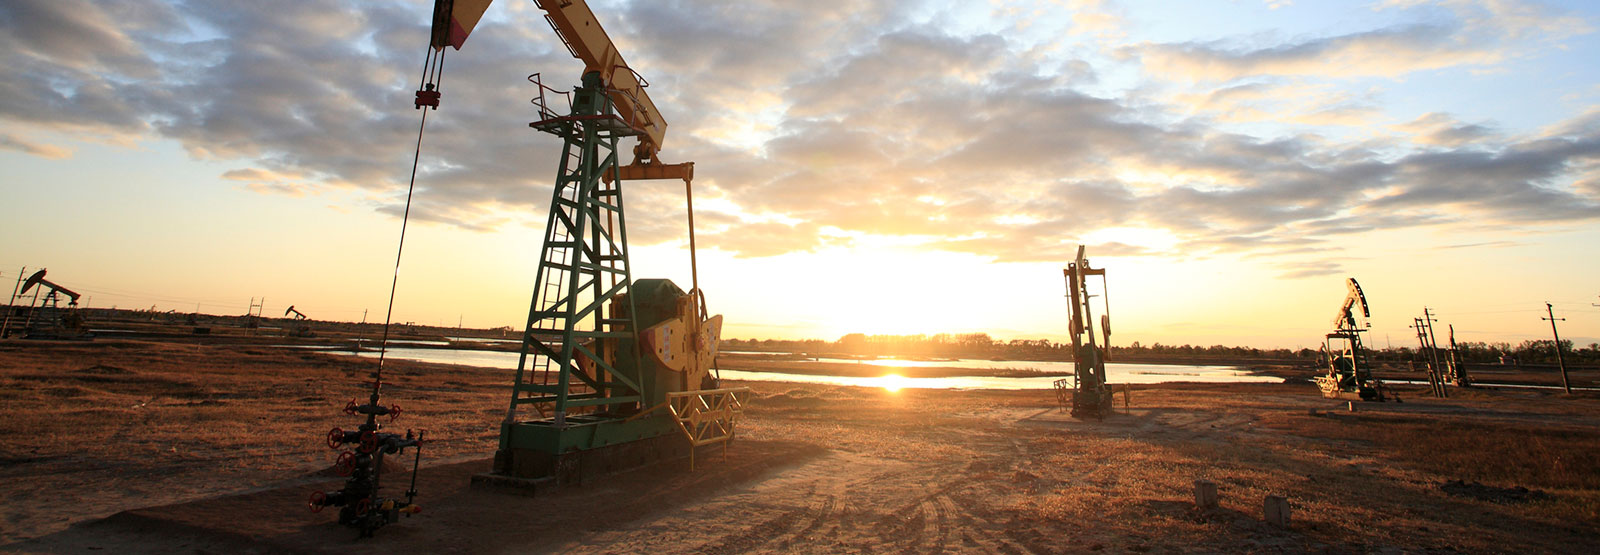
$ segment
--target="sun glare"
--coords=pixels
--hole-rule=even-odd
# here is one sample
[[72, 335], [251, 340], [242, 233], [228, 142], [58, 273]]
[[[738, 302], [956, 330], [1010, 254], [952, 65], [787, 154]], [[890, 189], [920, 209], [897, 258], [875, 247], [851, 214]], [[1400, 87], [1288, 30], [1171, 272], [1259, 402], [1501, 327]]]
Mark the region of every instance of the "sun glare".
[[911, 383], [909, 379], [896, 374], [890, 374], [879, 377], [879, 386], [889, 392], [898, 392], [902, 389], [909, 387]]

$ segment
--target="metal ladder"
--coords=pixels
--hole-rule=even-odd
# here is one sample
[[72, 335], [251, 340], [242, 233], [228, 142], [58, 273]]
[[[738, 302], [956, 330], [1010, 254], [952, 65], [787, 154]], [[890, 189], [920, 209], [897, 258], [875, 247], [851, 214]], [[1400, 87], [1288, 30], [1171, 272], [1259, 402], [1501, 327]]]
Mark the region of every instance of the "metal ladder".
[[[615, 390], [637, 393], [638, 385], [616, 374], [613, 367], [617, 354], [619, 339], [633, 337], [632, 307], [618, 307], [613, 303], [631, 287], [620, 181], [607, 182], [600, 177], [617, 168], [617, 136], [592, 115], [576, 114], [538, 128], [564, 138], [563, 152], [539, 258], [540, 262], [506, 422], [516, 423], [518, 405], [533, 404], [542, 416], [553, 408], [555, 425], [563, 425], [566, 416], [631, 401], [628, 396], [606, 397]], [[590, 91], [602, 114], [610, 114], [609, 97]]]

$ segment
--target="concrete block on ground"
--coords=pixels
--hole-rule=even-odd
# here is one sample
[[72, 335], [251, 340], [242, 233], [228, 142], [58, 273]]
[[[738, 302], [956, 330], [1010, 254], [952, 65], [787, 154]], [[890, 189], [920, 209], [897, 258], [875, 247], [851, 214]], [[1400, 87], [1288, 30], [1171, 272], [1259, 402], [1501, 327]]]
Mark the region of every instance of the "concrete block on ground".
[[1288, 527], [1290, 523], [1290, 507], [1286, 497], [1275, 495], [1269, 495], [1265, 497], [1263, 509], [1265, 521], [1275, 526], [1282, 527]]
[[1194, 483], [1194, 493], [1196, 506], [1201, 509], [1212, 509], [1217, 507], [1219, 500], [1217, 487], [1215, 483], [1207, 480], [1196, 480]]

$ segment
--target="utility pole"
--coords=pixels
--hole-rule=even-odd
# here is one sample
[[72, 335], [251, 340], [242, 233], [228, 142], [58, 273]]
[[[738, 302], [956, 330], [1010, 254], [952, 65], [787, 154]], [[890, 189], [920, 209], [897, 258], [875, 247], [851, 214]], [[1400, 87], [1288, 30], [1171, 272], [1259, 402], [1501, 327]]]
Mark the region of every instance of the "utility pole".
[[367, 317], [368, 315], [368, 310], [370, 309], [364, 309], [363, 312], [363, 317], [361, 322], [363, 325], [366, 324]]
[[[1419, 343], [1419, 347], [1416, 354], [1421, 357], [1425, 366], [1429, 365], [1426, 357], [1427, 343], [1421, 320], [1420, 318], [1413, 317], [1413, 323], [1410, 327], [1416, 330]], [[1431, 373], [1431, 369], [1428, 369], [1430, 380], [1430, 387], [1432, 386]]]
[[1437, 346], [1431, 334], [1431, 314], [1425, 306], [1425, 316], [1421, 318], [1415, 318], [1413, 327], [1417, 330], [1420, 353], [1424, 355], [1424, 363], [1427, 367], [1428, 377], [1432, 394], [1436, 397], [1442, 398], [1446, 396], [1444, 390], [1443, 379], [1441, 375], [1440, 364], [1437, 354]]
[[1438, 353], [1439, 350], [1437, 340], [1433, 328], [1433, 322], [1438, 320], [1433, 318], [1429, 307], [1424, 307], [1424, 321], [1429, 339], [1430, 349], [1430, 354], [1434, 364], [1435, 378], [1437, 385], [1436, 395], [1442, 398], [1447, 397], [1445, 382], [1444, 369]]
[[12, 295], [6, 300], [6, 311], [3, 320], [0, 320], [0, 340], [9, 336], [9, 324], [15, 311], [14, 304], [24, 276], [26, 273], [26, 266], [23, 266], [19, 272], [16, 283]]
[[1454, 337], [1453, 324], [1449, 326], [1449, 336], [1452, 366], [1455, 372], [1453, 377], [1458, 387], [1466, 387], [1470, 386], [1470, 378], [1466, 369], [1462, 358], [1459, 353], [1459, 348]]
[[23, 266], [19, 272], [14, 288], [13, 293], [7, 301], [8, 306], [12, 305], [15, 301], [17, 293], [20, 289], [21, 284], [23, 280], [23, 277], [26, 273], [26, 266]]
[[1564, 321], [1566, 318], [1555, 318], [1553, 315], [1553, 308], [1550, 302], [1546, 303], [1548, 317], [1540, 319], [1551, 321], [1552, 331], [1554, 339], [1555, 349], [1559, 367], [1562, 375], [1563, 386], [1567, 395], [1571, 394], [1570, 384], [1568, 378], [1568, 374], [1561, 351], [1561, 341], [1559, 337], [1555, 321]]

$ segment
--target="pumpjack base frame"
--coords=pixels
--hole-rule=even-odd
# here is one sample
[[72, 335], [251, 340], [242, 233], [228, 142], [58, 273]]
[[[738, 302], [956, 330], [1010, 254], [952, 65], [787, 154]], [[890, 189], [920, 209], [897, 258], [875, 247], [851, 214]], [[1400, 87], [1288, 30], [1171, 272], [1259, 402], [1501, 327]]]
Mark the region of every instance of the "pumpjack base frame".
[[1110, 387], [1077, 389], [1069, 379], [1057, 379], [1053, 384], [1060, 407], [1063, 412], [1069, 412], [1072, 417], [1079, 419], [1087, 419], [1091, 418], [1103, 420], [1105, 416], [1114, 413], [1114, 393]]
[[568, 485], [581, 485], [606, 475], [665, 462], [689, 458], [692, 446], [676, 435], [663, 434], [650, 437], [588, 449], [578, 449], [554, 454], [535, 449], [512, 447], [496, 451], [492, 472], [478, 474], [472, 477], [472, 487], [529, 496]]
[[1385, 387], [1380, 382], [1357, 386], [1353, 389], [1341, 385], [1337, 380], [1324, 376], [1317, 376], [1315, 380], [1324, 398], [1340, 400], [1382, 402], [1392, 398], [1399, 399], [1392, 394], [1385, 396], [1384, 391]]
[[668, 414], [651, 414], [633, 419], [612, 415], [571, 415], [566, 417], [564, 425], [556, 425], [552, 419], [519, 422], [502, 426], [502, 450], [509, 448], [557, 454], [580, 450], [589, 450], [636, 441], [677, 432], [678, 427]]
[[1093, 389], [1073, 392], [1071, 414], [1074, 418], [1085, 419], [1093, 418], [1102, 420], [1114, 412], [1114, 401], [1112, 391], [1108, 388]]

